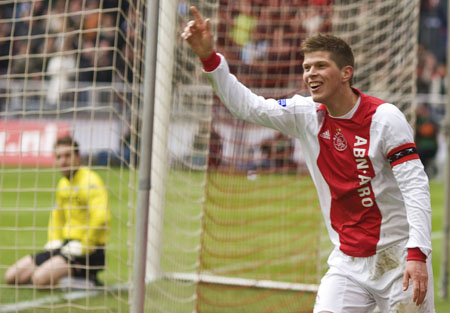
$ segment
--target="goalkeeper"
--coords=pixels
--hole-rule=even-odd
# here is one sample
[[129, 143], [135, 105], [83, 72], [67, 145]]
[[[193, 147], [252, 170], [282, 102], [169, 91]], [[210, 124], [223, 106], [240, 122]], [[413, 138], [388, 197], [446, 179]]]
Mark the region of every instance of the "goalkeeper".
[[8, 269], [5, 275], [6, 282], [10, 284], [21, 284], [32, 283], [38, 287], [46, 287], [55, 285], [62, 277], [74, 277], [84, 279], [94, 283], [98, 282], [97, 273], [105, 267], [105, 254], [104, 247], [107, 240], [110, 221], [110, 215], [107, 192], [101, 179], [96, 173], [85, 167], [81, 166], [81, 160], [78, 143], [69, 136], [58, 138], [55, 144], [55, 161], [63, 176], [58, 182], [56, 194], [57, 207], [51, 212], [48, 230], [48, 241], [44, 247], [45, 251], [32, 255], [25, 256]]
[[265, 99], [255, 94], [243, 85], [230, 73], [225, 58], [214, 51], [214, 42], [209, 20], [203, 20], [198, 11], [192, 7], [195, 20], [189, 21], [183, 32], [182, 36], [201, 60], [206, 74], [218, 96], [233, 114], [252, 123], [272, 128], [297, 138], [302, 143], [306, 163], [316, 186], [322, 211], [330, 238], [335, 247], [328, 259], [329, 269], [321, 281], [314, 308], [314, 313], [373, 312], [376, 306], [384, 312], [434, 313], [433, 284], [431, 262], [431, 210], [428, 180], [414, 144], [413, 131], [400, 110], [391, 104], [363, 93], [351, 86], [354, 66], [353, 52], [346, 42], [332, 35], [318, 34], [305, 40], [301, 47], [304, 54], [303, 69], [303, 79], [310, 91], [311, 97], [296, 95], [289, 99]]

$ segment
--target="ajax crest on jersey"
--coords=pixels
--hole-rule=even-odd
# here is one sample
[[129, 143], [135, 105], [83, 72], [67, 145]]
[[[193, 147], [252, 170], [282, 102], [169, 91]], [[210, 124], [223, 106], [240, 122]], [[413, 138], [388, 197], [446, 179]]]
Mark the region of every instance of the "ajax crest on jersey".
[[347, 147], [348, 146], [347, 141], [345, 137], [342, 133], [338, 131], [334, 136], [333, 139], [333, 144], [337, 151], [344, 151]]

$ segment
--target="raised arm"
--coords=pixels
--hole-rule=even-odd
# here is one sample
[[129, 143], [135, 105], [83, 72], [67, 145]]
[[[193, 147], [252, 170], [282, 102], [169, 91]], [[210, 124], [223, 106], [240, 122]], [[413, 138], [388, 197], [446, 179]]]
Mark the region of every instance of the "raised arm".
[[208, 19], [204, 20], [196, 8], [193, 5], [190, 9], [194, 17], [194, 20], [189, 21], [184, 29], [183, 33], [181, 35], [182, 38], [187, 41], [192, 49], [197, 55], [201, 59], [205, 59], [209, 57], [214, 51], [214, 43], [213, 34], [211, 30], [210, 20]]
[[[239, 82], [237, 78], [229, 72], [228, 65], [224, 57], [215, 53], [213, 36], [209, 19], [204, 20], [198, 11], [195, 7], [191, 7], [191, 11], [195, 19], [188, 22], [181, 36], [190, 46], [203, 63], [203, 68], [214, 90], [217, 95], [230, 111], [234, 115], [251, 123], [275, 129], [280, 131], [286, 134], [298, 137], [297, 130], [301, 128], [301, 124], [307, 124], [306, 119], [309, 122], [311, 116], [315, 114], [316, 108], [313, 102], [309, 99], [299, 96], [294, 99], [290, 100], [283, 99], [279, 102], [274, 99], [266, 99], [257, 95], [245, 86]], [[302, 109], [295, 109], [296, 104], [304, 107]]]

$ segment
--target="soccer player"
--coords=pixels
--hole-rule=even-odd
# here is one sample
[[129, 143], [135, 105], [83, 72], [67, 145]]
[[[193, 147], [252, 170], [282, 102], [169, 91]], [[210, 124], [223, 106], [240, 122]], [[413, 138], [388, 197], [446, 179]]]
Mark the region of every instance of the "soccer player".
[[32, 255], [24, 256], [8, 269], [5, 275], [5, 279], [8, 284], [21, 284], [32, 283], [38, 287], [47, 287], [55, 285], [62, 277], [72, 277], [84, 279], [91, 283], [97, 283], [97, 273], [105, 267], [105, 255], [104, 248], [108, 235], [110, 220], [110, 215], [107, 192], [101, 179], [96, 173], [85, 167], [81, 166], [81, 160], [78, 143], [69, 136], [58, 138], [54, 149], [55, 161], [63, 176], [58, 182], [56, 194], [57, 207], [51, 212], [48, 229], [48, 241], [44, 247], [45, 251]]
[[322, 211], [331, 240], [335, 247], [328, 259], [329, 269], [321, 281], [314, 308], [314, 313], [323, 312], [372, 312], [376, 306], [383, 312], [434, 312], [434, 302], [431, 260], [431, 212], [428, 180], [414, 144], [413, 131], [400, 111], [393, 105], [352, 88], [352, 77], [354, 70], [354, 58], [352, 50], [346, 42], [332, 35], [318, 34], [307, 39], [302, 43], [304, 78], [312, 97], [296, 95], [289, 99], [266, 99], [256, 95], [242, 84], [230, 73], [225, 58], [214, 51], [214, 42], [209, 19], [204, 20], [193, 6], [191, 10], [195, 18], [186, 25], [182, 35], [203, 63], [204, 70], [218, 96], [233, 114], [249, 122], [275, 129], [297, 138], [302, 144], [306, 163], [316, 186]]

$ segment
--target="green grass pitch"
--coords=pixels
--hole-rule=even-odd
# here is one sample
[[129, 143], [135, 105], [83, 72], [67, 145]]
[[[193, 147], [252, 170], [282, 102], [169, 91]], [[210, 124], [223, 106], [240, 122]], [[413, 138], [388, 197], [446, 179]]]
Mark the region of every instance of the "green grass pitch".
[[[36, 290], [32, 288], [14, 288], [5, 284], [3, 278], [6, 268], [18, 258], [28, 253], [39, 250], [46, 241], [46, 229], [49, 211], [54, 204], [54, 187], [60, 176], [57, 171], [50, 169], [42, 169], [24, 168], [20, 172], [15, 168], [1, 168], [0, 173], [0, 313], [6, 304], [30, 301], [54, 296], [59, 299], [64, 296], [64, 292], [57, 290]], [[101, 279], [109, 286], [122, 283], [128, 279], [132, 249], [128, 248], [127, 244], [132, 241], [134, 230], [128, 230], [127, 221], [134, 218], [134, 213], [128, 209], [129, 204], [135, 203], [135, 198], [129, 198], [129, 172], [116, 168], [107, 170], [98, 170], [110, 190], [110, 205], [113, 211], [112, 234], [112, 239], [108, 247], [107, 263], [108, 269], [105, 273], [101, 275]], [[23, 311], [40, 313], [49, 312], [128, 312], [128, 292], [125, 288], [117, 290], [103, 291], [92, 297], [83, 297], [79, 299], [58, 301], [54, 303], [49, 303]], [[442, 246], [441, 232], [442, 228], [444, 187], [442, 182], [432, 181], [431, 188], [433, 215], [433, 259], [436, 312], [441, 313], [450, 312], [450, 301], [438, 299], [439, 272]], [[162, 281], [147, 287], [147, 293], [146, 302], [153, 304], [158, 301], [158, 291], [168, 288], [169, 281]], [[180, 299], [192, 293], [195, 284], [188, 284], [178, 291]], [[176, 311], [172, 304], [162, 302], [159, 306], [162, 312], [167, 311]], [[226, 296], [231, 298], [235, 297], [239, 298], [242, 291], [236, 290], [235, 294], [228, 292]], [[178, 188], [184, 188], [170, 175], [169, 182], [176, 182]], [[169, 194], [170, 201], [176, 201], [175, 196]], [[177, 251], [168, 251], [169, 254]]]

